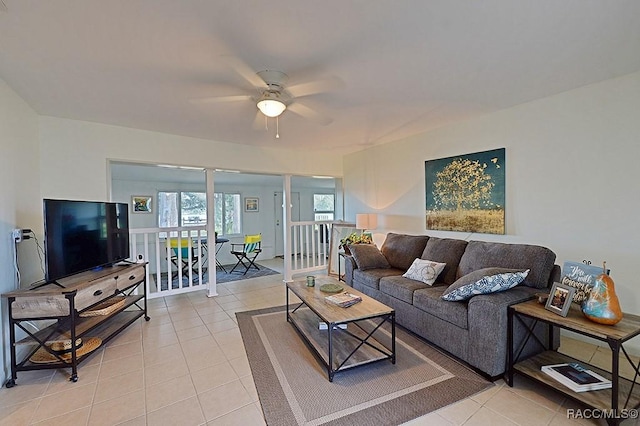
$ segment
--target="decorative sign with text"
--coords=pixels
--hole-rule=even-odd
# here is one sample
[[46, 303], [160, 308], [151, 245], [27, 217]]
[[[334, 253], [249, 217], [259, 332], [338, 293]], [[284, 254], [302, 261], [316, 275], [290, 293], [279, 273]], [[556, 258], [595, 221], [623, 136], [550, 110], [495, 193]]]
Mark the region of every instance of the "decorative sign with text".
[[[574, 294], [573, 301], [581, 304], [584, 301], [588, 298], [592, 288], [595, 283], [597, 277], [603, 273], [603, 268], [580, 262], [566, 261], [563, 266], [561, 283], [572, 287], [576, 288], [576, 292]], [[608, 269], [607, 274], [610, 272]]]

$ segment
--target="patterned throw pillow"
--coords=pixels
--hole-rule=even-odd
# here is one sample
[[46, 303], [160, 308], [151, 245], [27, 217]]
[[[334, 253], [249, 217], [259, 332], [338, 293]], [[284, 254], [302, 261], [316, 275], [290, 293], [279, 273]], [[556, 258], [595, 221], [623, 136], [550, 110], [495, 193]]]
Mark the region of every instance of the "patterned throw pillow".
[[440, 263], [416, 258], [405, 274], [403, 274], [403, 277], [422, 282], [429, 285], [433, 285], [439, 275], [445, 267], [446, 263]]
[[449, 287], [442, 296], [442, 299], [448, 301], [462, 301], [467, 300], [473, 296], [477, 295], [494, 293], [504, 291], [514, 287], [522, 282], [526, 277], [529, 272], [529, 268], [525, 271], [509, 272], [504, 272], [493, 275], [487, 275], [482, 277], [476, 281], [466, 284], [460, 285], [460, 281], [464, 282], [468, 280], [468, 276], [482, 271], [475, 271], [467, 275], [462, 277]]

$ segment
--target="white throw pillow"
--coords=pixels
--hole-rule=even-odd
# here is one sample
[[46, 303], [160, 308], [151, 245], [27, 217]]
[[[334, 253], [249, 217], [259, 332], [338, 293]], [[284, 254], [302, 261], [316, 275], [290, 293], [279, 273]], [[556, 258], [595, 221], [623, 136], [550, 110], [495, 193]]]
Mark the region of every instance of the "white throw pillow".
[[429, 285], [433, 285], [435, 282], [438, 276], [443, 270], [447, 264], [416, 258], [403, 277], [422, 282]]

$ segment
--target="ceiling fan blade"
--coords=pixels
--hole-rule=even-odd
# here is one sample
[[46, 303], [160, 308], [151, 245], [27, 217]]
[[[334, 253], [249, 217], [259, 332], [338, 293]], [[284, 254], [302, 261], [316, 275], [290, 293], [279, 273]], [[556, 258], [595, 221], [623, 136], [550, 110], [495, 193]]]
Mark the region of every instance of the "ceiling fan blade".
[[231, 96], [205, 97], [201, 98], [195, 98], [188, 100], [194, 104], [204, 104], [217, 103], [232, 102], [239, 101], [252, 100], [252, 97], [249, 95], [233, 95]]
[[304, 83], [302, 83], [286, 87], [286, 90], [294, 97], [301, 97], [324, 92], [336, 90], [341, 88], [345, 85], [338, 77], [330, 77], [325, 79]]
[[322, 125], [327, 125], [331, 123], [333, 119], [309, 107], [297, 102], [295, 102], [288, 105], [287, 110], [306, 118], [310, 119]]
[[226, 55], [222, 55], [221, 57], [225, 63], [237, 72], [241, 76], [255, 87], [262, 89], [267, 89], [268, 87], [264, 80], [250, 67], [243, 61], [236, 56]]

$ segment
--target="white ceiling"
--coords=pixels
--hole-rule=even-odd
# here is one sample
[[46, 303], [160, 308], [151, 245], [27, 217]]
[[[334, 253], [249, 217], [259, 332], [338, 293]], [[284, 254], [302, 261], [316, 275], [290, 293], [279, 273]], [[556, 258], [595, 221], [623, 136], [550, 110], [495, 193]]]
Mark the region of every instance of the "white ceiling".
[[[451, 122], [486, 113], [640, 70], [640, 1], [634, 0], [405, 0], [399, 1], [365, 0], [266, 0], [4, 0], [8, 11], [0, 11], [0, 76], [39, 114], [91, 121], [228, 142], [300, 149], [339, 149], [347, 152], [412, 135]], [[253, 93], [251, 85], [221, 59], [221, 55], [237, 56], [254, 70], [275, 69], [288, 73], [291, 84], [327, 77], [338, 78], [344, 86], [339, 90], [301, 98], [300, 102], [334, 118], [326, 127], [287, 111], [280, 117], [280, 139], [276, 139], [273, 121], [268, 131], [251, 127], [257, 111], [252, 101], [218, 104], [192, 104], [189, 99], [209, 96]]]

